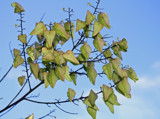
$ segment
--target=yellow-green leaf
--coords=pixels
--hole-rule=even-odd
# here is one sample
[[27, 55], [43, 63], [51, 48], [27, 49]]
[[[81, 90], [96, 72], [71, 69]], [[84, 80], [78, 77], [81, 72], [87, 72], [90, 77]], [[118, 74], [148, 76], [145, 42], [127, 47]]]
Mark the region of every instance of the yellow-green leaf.
[[78, 31], [86, 26], [86, 23], [85, 22], [78, 19], [77, 20], [76, 27], [76, 31]]
[[30, 63], [30, 67], [32, 72], [36, 79], [38, 79], [39, 66], [37, 63]]
[[127, 41], [124, 37], [121, 41], [120, 40], [118, 44], [120, 48], [119, 50], [125, 52], [127, 52], [128, 47], [127, 42]]
[[133, 68], [130, 67], [128, 71], [128, 75], [130, 79], [132, 79], [135, 83], [138, 79], [138, 78], [136, 74], [136, 73]]
[[92, 90], [91, 90], [89, 95], [88, 100], [93, 108], [95, 104], [95, 100], [96, 101], [98, 97], [96, 93]]
[[107, 58], [108, 58], [112, 56], [112, 52], [108, 49], [102, 54]]
[[85, 20], [87, 25], [91, 24], [94, 20], [95, 19], [95, 15], [92, 15], [91, 11], [90, 13], [89, 10], [87, 10], [87, 14]]
[[54, 62], [58, 65], [60, 65], [66, 63], [66, 61], [63, 56], [63, 51], [54, 51], [54, 57], [55, 55]]
[[48, 48], [52, 48], [52, 44], [55, 36], [55, 31], [54, 30], [50, 31], [45, 30], [47, 31], [44, 32], [44, 36], [46, 39], [46, 47]]
[[104, 101], [107, 101], [109, 97], [113, 92], [113, 89], [103, 84], [103, 95]]
[[102, 13], [102, 11], [98, 16], [98, 21], [102, 24], [107, 28], [110, 29], [111, 25], [110, 27], [108, 15], [106, 13]]
[[83, 28], [83, 29], [85, 33], [85, 37], [88, 38], [89, 38], [90, 33], [92, 28], [92, 25], [88, 25]]
[[113, 82], [116, 84], [121, 80], [121, 78], [114, 70], [112, 77]]
[[55, 85], [58, 79], [58, 77], [56, 75], [55, 70], [51, 70], [48, 75], [48, 81], [51, 87], [54, 88]]
[[40, 58], [41, 54], [41, 53], [32, 46], [28, 47], [26, 51], [27, 51], [27, 53], [31, 58], [34, 62], [39, 56]]
[[97, 106], [96, 107], [96, 103], [93, 107], [92, 106], [89, 101], [87, 97], [84, 101], [83, 99], [83, 103], [87, 106], [94, 108], [92, 109], [99, 110]]
[[25, 80], [25, 76], [20, 76], [22, 77], [18, 77], [18, 81], [21, 86], [23, 85]]
[[120, 106], [118, 105], [120, 105], [118, 101], [117, 100], [117, 96], [113, 93], [109, 96], [108, 101], [108, 102], [114, 105]]
[[63, 81], [65, 80], [65, 77], [66, 69], [63, 65], [62, 67], [58, 66], [57, 66], [55, 70], [57, 77]]
[[95, 110], [95, 109], [91, 107], [87, 107], [87, 110], [90, 115], [92, 118], [92, 119], [96, 119], [96, 114], [97, 110]]
[[109, 103], [111, 102], [106, 101], [103, 99], [105, 103], [108, 107], [111, 112], [114, 113], [114, 108], [113, 104]]
[[97, 35], [103, 28], [103, 25], [97, 21], [94, 21], [93, 34], [92, 35], [93, 37]]
[[48, 78], [48, 72], [43, 72], [43, 75], [45, 86], [46, 89], [49, 85]]
[[34, 119], [34, 115], [33, 114], [31, 115], [24, 119]]
[[19, 56], [16, 56], [14, 60], [13, 67], [16, 68], [20, 65], [23, 64], [24, 61], [22, 57], [18, 55]]
[[89, 59], [90, 54], [92, 50], [90, 46], [90, 45], [85, 42], [81, 47], [80, 49], [82, 53], [83, 56], [87, 59]]
[[66, 33], [65, 29], [62, 24], [58, 23], [54, 23], [53, 29], [57, 32], [55, 33], [63, 37], [68, 40], [70, 37], [69, 33], [68, 35], [67, 32]]
[[94, 86], [95, 82], [97, 76], [97, 73], [94, 67], [94, 63], [93, 62], [89, 62], [87, 68], [87, 74], [91, 83], [92, 83]]
[[119, 58], [115, 58], [111, 60], [112, 66], [113, 68], [120, 77], [121, 75], [121, 63]]
[[79, 62], [75, 56], [73, 52], [74, 51], [68, 50], [67, 52], [63, 54], [63, 57], [70, 62], [76, 65], [80, 64], [79, 63]]
[[14, 7], [15, 7], [14, 12], [15, 13], [20, 13], [25, 11], [23, 7], [18, 3], [16, 2], [12, 2], [11, 6]]
[[115, 55], [121, 59], [122, 61], [122, 58], [121, 53], [119, 49], [119, 45], [117, 44], [118, 43], [113, 41], [112, 48], [113, 51]]
[[40, 23], [36, 23], [36, 26], [30, 34], [31, 35], [39, 35], [39, 34], [43, 35], [45, 30], [47, 30], [47, 29], [43, 22], [38, 22]]
[[67, 94], [69, 101], [71, 102], [74, 97], [76, 93], [73, 89], [69, 88]]
[[79, 54], [77, 58], [80, 62], [81, 63], [82, 62], [86, 68], [87, 66], [86, 58], [81, 54]]
[[65, 29], [68, 35], [69, 33], [70, 37], [71, 35], [73, 40], [74, 38], [74, 34], [75, 26], [73, 22], [65, 22], [64, 25]]
[[70, 76], [74, 84], [76, 85], [76, 83], [77, 75], [75, 73], [71, 73], [73, 74], [70, 74]]
[[26, 34], [22, 34], [24, 35], [18, 35], [18, 38], [22, 43], [27, 44]]
[[103, 42], [105, 41], [97, 36], [94, 40], [93, 43], [95, 48], [100, 52], [102, 52], [103, 47], [105, 42]]
[[64, 75], [65, 79], [67, 79], [68, 81], [72, 81], [72, 80], [69, 74], [69, 68], [66, 64], [66, 66], [64, 66], [66, 70], [65, 73], [65, 77]]
[[13, 49], [14, 55], [15, 56], [13, 57], [20, 56], [20, 50], [16, 49]]
[[102, 68], [104, 72], [107, 76], [110, 81], [112, 78], [113, 70], [112, 65], [113, 64], [109, 63], [108, 64], [103, 66]]

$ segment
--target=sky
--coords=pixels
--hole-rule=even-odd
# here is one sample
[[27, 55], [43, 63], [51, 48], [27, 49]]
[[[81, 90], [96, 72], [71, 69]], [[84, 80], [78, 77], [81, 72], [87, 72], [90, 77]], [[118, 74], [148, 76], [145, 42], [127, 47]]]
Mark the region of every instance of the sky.
[[[159, 93], [160, 87], [160, 46], [159, 48], [160, 42], [159, 38], [160, 32], [160, 13], [160, 1], [158, 0], [101, 0], [100, 7], [105, 9], [102, 10], [108, 14], [111, 26], [111, 30], [106, 30], [106, 33], [113, 37], [109, 40], [114, 40], [118, 37], [121, 39], [126, 38], [128, 42], [128, 52], [122, 54], [123, 58], [123, 63], [133, 67], [137, 74], [140, 80], [135, 83], [130, 81], [132, 89], [131, 91], [132, 97], [131, 99], [127, 99], [121, 95], [116, 93], [121, 106], [115, 106], [115, 112], [113, 115], [101, 99], [102, 96], [98, 99], [97, 104], [100, 110], [97, 113], [97, 119], [160, 119], [159, 109], [160, 111], [160, 102], [159, 104], [160, 97]], [[60, 0], [56, 1], [50, 0], [17, 0], [16, 2], [20, 3], [25, 9], [25, 16], [24, 20], [26, 21], [24, 25], [26, 29], [26, 34], [29, 34], [33, 30], [35, 23], [39, 21], [45, 12], [44, 21], [45, 23], [58, 22], [67, 17], [67, 14], [63, 12], [62, 8], [70, 8], [74, 9], [74, 14], [73, 19], [78, 19], [84, 20], [88, 9], [92, 12], [94, 11], [89, 7], [88, 2], [95, 5], [95, 0]], [[17, 20], [18, 15], [14, 14], [11, 5], [11, 3], [16, 1], [10, 0], [1, 2], [0, 15], [1, 13], [0, 24], [1, 27], [0, 32], [1, 36], [0, 51], [1, 58], [0, 59], [0, 76], [1, 78], [11, 65], [13, 61], [10, 51], [9, 44], [10, 44], [11, 49], [18, 47], [17, 33], [17, 29], [14, 24], [18, 24]], [[90, 115], [87, 113], [85, 105], [80, 101], [78, 107], [70, 103], [60, 106], [64, 109], [71, 112], [80, 113], [77, 115], [69, 115], [59, 110], [53, 106], [49, 107], [45, 105], [39, 105], [23, 101], [8, 113], [2, 117], [0, 119], [23, 119], [33, 113], [35, 114], [35, 119], [47, 114], [51, 110], [56, 109], [53, 114], [57, 119], [61, 119], [65, 118], [70, 119], [91, 119]], [[54, 89], [49, 88], [45, 89], [42, 85], [38, 91], [34, 91], [32, 95], [41, 95], [34, 100], [42, 99], [43, 100], [53, 100], [56, 98], [65, 99], [67, 98], [66, 94], [68, 87], [70, 87], [77, 91], [77, 98], [84, 91], [86, 96], [92, 88], [95, 92], [99, 90], [99, 85], [103, 84], [107, 80], [106, 77], [102, 78], [96, 86], [91, 85], [86, 77], [79, 77], [78, 79], [77, 86], [67, 82], [63, 83], [59, 81]], [[18, 85], [17, 77], [22, 75], [21, 73], [21, 69], [13, 69], [6, 78], [0, 85], [0, 97], [4, 97], [0, 102], [0, 109], [6, 105], [11, 100], [21, 87]], [[34, 78], [32, 83], [38, 83]], [[69, 45], [65, 46], [69, 48]], [[49, 116], [47, 119], [51, 119]]]

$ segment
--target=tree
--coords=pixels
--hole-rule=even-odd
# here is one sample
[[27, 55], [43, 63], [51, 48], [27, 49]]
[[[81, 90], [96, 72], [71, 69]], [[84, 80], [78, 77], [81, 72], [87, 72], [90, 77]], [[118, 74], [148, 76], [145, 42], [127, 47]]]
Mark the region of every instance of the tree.
[[[132, 68], [127, 65], [122, 66], [121, 63], [122, 57], [121, 52], [127, 52], [128, 47], [126, 38], [119, 40], [119, 38], [111, 43], [107, 41], [108, 36], [101, 34], [101, 31], [104, 27], [104, 30], [109, 29], [111, 26], [109, 22], [109, 18], [107, 14], [102, 11], [99, 7], [100, 0], [98, 0], [96, 6], [92, 6], [92, 4], [88, 3], [94, 10], [94, 12], [87, 11], [86, 17], [84, 21], [77, 19], [76, 22], [70, 18], [73, 16], [73, 10], [69, 8], [68, 10], [62, 9], [67, 13], [69, 17], [65, 21], [61, 21], [57, 23], [44, 24], [42, 20], [36, 24], [34, 28], [29, 35], [37, 37], [37, 41], [31, 41], [32, 37], [28, 40], [26, 34], [24, 34], [23, 19], [23, 12], [25, 12], [24, 8], [20, 4], [16, 2], [11, 3], [14, 8], [14, 12], [20, 16], [20, 25], [17, 26], [20, 27], [20, 35], [18, 35], [18, 39], [21, 44], [22, 50], [18, 49], [13, 49], [14, 60], [13, 64], [8, 71], [0, 81], [1, 83], [5, 77], [8, 73], [12, 67], [16, 68], [20, 66], [24, 66], [25, 70], [25, 75], [18, 77], [18, 81], [22, 88], [13, 99], [7, 106], [0, 110], [0, 113], [4, 113], [8, 110], [12, 109], [16, 105], [25, 100], [26, 101], [41, 104], [47, 104], [54, 105], [61, 110], [67, 113], [71, 113], [60, 108], [58, 104], [71, 102], [75, 104], [79, 101], [83, 101], [87, 108], [88, 113], [90, 114], [93, 119], [97, 118], [96, 117], [96, 113], [99, 109], [96, 103], [99, 94], [103, 95], [104, 105], [105, 103], [113, 114], [114, 112], [114, 105], [120, 105], [114, 92], [116, 91], [128, 98], [132, 97], [130, 93], [131, 88], [127, 78], [129, 78], [136, 82], [138, 80], [137, 76], [135, 72]], [[32, 92], [36, 90], [43, 84], [47, 89], [49, 87], [54, 88], [57, 82], [67, 82], [65, 81], [73, 82], [76, 86], [77, 82], [76, 80], [78, 76], [82, 76], [86, 76], [93, 85], [96, 85], [96, 78], [101, 76], [102, 78], [107, 76], [109, 80], [107, 82], [109, 85], [106, 84], [106, 82], [100, 87], [100, 91], [96, 92], [91, 89], [88, 96], [76, 96], [76, 92], [72, 88], [68, 88], [67, 92], [68, 100], [59, 100], [46, 102], [42, 100], [43, 101], [37, 101], [32, 99], [33, 96], [28, 97]], [[33, 76], [40, 81], [33, 87], [31, 83], [31, 76]], [[23, 89], [28, 86], [29, 87], [28, 91], [21, 97], [17, 99], [17, 97], [21, 94]], [[67, 48], [62, 48], [62, 46], [67, 43], [70, 43], [71, 47]], [[79, 37], [77, 41], [75, 37], [75, 33], [78, 33]], [[97, 71], [97, 67], [101, 67], [101, 70]], [[45, 117], [55, 111], [53, 111], [48, 114], [43, 117]], [[33, 118], [33, 114], [27, 118]]]

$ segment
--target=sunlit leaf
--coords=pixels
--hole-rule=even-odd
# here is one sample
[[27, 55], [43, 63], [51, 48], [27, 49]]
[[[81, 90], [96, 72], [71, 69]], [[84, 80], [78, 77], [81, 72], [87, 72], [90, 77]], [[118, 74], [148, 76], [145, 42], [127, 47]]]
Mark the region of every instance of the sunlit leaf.
[[48, 71], [47, 70], [43, 68], [40, 68], [38, 74], [38, 79], [41, 81], [45, 80], [44, 79], [43, 71], [44, 72]]
[[128, 47], [127, 42], [127, 41], [124, 37], [121, 41], [120, 40], [118, 44], [120, 48], [120, 51], [127, 52]]
[[102, 24], [107, 28], [110, 29], [111, 25], [110, 27], [108, 15], [106, 13], [102, 13], [102, 11], [98, 16], [98, 21]]
[[75, 73], [71, 73], [73, 74], [70, 74], [70, 76], [74, 84], [76, 85], [76, 83], [77, 75]]
[[79, 62], [76, 58], [73, 52], [74, 51], [68, 50], [67, 52], [63, 54], [63, 57], [70, 62], [76, 65], [80, 64], [79, 63]]
[[89, 10], [87, 10], [87, 14], [85, 20], [87, 25], [91, 24], [94, 20], [95, 19], [95, 15], [92, 15], [91, 11], [90, 13]]
[[94, 67], [94, 63], [93, 62], [89, 62], [91, 63], [88, 63], [87, 70], [87, 74], [91, 83], [92, 83], [94, 86], [95, 82], [97, 76], [97, 73]]
[[102, 52], [103, 47], [105, 42], [103, 42], [105, 41], [97, 36], [94, 40], [93, 43], [95, 48], [100, 52]]
[[116, 84], [121, 80], [121, 78], [114, 70], [112, 77], [113, 82]]
[[60, 36], [56, 35], [55, 36], [55, 37], [53, 41], [53, 47], [56, 47], [60, 40], [61, 40]]
[[68, 35], [69, 33], [70, 37], [71, 35], [73, 40], [74, 38], [74, 34], [75, 26], [73, 22], [65, 22], [64, 25], [65, 29]]
[[69, 101], [73, 101], [72, 100], [74, 97], [76, 93], [73, 89], [69, 88], [67, 94]]
[[96, 107], [96, 103], [93, 107], [92, 106], [89, 101], [87, 97], [84, 101], [83, 99], [83, 103], [87, 106], [94, 108], [92, 109], [99, 110], [97, 106]]
[[103, 25], [97, 21], [94, 21], [93, 34], [92, 35], [93, 37], [97, 35], [103, 28]]
[[97, 110], [95, 110], [95, 109], [91, 107], [87, 107], [87, 110], [90, 115], [92, 118], [92, 119], [96, 119], [96, 114]]
[[135, 83], [138, 79], [138, 78], [133, 68], [130, 67], [128, 71], [128, 75], [130, 79], [132, 79]]
[[107, 58], [111, 57], [112, 56], [112, 52], [108, 49], [104, 51], [103, 55]]
[[117, 97], [113, 92], [109, 97], [107, 101], [112, 104], [115, 105], [119, 106], [120, 105], [118, 101], [117, 102]]
[[105, 101], [107, 101], [109, 97], [113, 92], [113, 89], [103, 84], [103, 97]]
[[31, 58], [34, 62], [39, 56], [40, 58], [41, 54], [41, 53], [32, 46], [28, 47], [26, 51], [27, 51], [27, 53]]
[[33, 114], [31, 115], [24, 119], [34, 119], [34, 115]]
[[14, 57], [19, 56], [20, 56], [20, 50], [16, 49], [13, 49]]
[[85, 37], [88, 38], [89, 38], [90, 33], [92, 28], [92, 25], [88, 25], [83, 28], [83, 29], [85, 33]]
[[48, 61], [53, 62], [55, 58], [54, 51], [53, 47], [52, 49], [48, 49], [45, 47], [43, 47], [42, 50], [43, 55], [42, 60], [44, 61]]
[[79, 54], [77, 58], [79, 61], [83, 63], [86, 68], [87, 66], [87, 62], [86, 61], [87, 59], [81, 54]]
[[48, 48], [52, 48], [52, 44], [55, 36], [55, 31], [54, 30], [50, 31], [45, 30], [47, 31], [44, 32], [44, 36], [46, 39], [46, 47]]
[[105, 103], [108, 107], [111, 112], [114, 113], [114, 108], [113, 104], [109, 103], [111, 102], [106, 101], [103, 99]]
[[26, 34], [22, 34], [24, 35], [18, 35], [18, 38], [22, 43], [27, 44]]
[[86, 26], [86, 23], [78, 19], [77, 20], [76, 27], [76, 31], [78, 31]]
[[38, 79], [39, 66], [37, 63], [30, 63], [30, 67], [32, 72], [36, 79]]
[[58, 66], [57, 66], [55, 70], [57, 77], [63, 81], [65, 80], [65, 77], [66, 69], [63, 65], [62, 67]]
[[108, 64], [103, 66], [102, 68], [104, 72], [107, 76], [110, 81], [112, 78], [113, 70], [112, 65], [113, 64], [109, 63]]
[[20, 65], [23, 64], [24, 61], [22, 57], [18, 55], [19, 56], [16, 56], [13, 63], [13, 67], [16, 68]]
[[58, 65], [60, 65], [66, 63], [66, 61], [63, 56], [63, 51], [54, 51], [54, 57], [55, 55], [54, 62]]
[[23, 7], [18, 3], [16, 2], [12, 2], [11, 6], [14, 7], [15, 7], [14, 12], [15, 13], [20, 13], [25, 11]]
[[54, 23], [53, 29], [57, 32], [55, 33], [63, 37], [68, 40], [70, 37], [69, 33], [68, 35], [67, 32], [66, 33], [65, 29], [62, 24], [58, 23]]
[[23, 85], [25, 80], [25, 76], [20, 76], [22, 77], [18, 77], [18, 81], [21, 86]]
[[88, 100], [90, 103], [92, 107], [94, 107], [96, 99], [98, 98], [97, 94], [92, 90], [91, 90], [89, 95]]
[[66, 64], [66, 66], [64, 66], [66, 70], [65, 73], [65, 77], [64, 75], [65, 79], [67, 79], [68, 81], [72, 81], [72, 80], [69, 74], [69, 68]]
[[122, 61], [122, 58], [121, 53], [119, 49], [119, 45], [117, 44], [118, 43], [113, 41], [112, 48], [113, 51], [115, 55], [121, 59]]
[[43, 75], [45, 87], [46, 89], [49, 85], [48, 78], [48, 72], [43, 72]]
[[119, 58], [115, 58], [111, 60], [112, 66], [113, 68], [120, 77], [121, 75], [121, 63]]
[[90, 54], [92, 50], [90, 46], [90, 45], [85, 42], [81, 47], [80, 49], [82, 53], [83, 56], [87, 59], [89, 59]]
[[56, 74], [54, 70], [51, 70], [48, 75], [48, 81], [51, 87], [54, 88], [55, 85], [58, 79], [58, 76], [57, 78]]
[[30, 34], [31, 35], [35, 35], [44, 34], [44, 31], [47, 30], [47, 29], [43, 22], [38, 22], [40, 23], [36, 23], [36, 26]]

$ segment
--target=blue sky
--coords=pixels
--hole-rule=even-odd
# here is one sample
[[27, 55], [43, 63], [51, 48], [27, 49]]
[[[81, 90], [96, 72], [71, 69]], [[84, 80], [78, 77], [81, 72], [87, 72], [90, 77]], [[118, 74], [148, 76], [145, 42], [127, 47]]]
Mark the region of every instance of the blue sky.
[[[159, 8], [160, 2], [159, 0], [102, 0], [100, 5], [109, 16], [111, 26], [111, 29], [105, 32], [113, 37], [114, 41], [118, 36], [120, 39], [125, 38], [127, 39], [129, 48], [127, 53], [123, 53], [124, 64], [128, 64], [135, 69], [140, 80], [136, 83], [130, 82], [132, 87], [132, 99], [127, 99], [117, 93], [118, 97], [121, 106], [115, 108], [115, 113], [111, 114], [108, 109], [103, 103], [100, 98], [97, 102], [97, 104], [100, 110], [97, 114], [97, 119], [158, 119], [160, 118], [159, 112], [160, 108], [160, 102], [159, 104], [160, 97], [159, 93], [160, 87], [160, 46], [159, 48], [160, 42], [159, 38], [160, 32], [160, 22], [160, 6]], [[74, 13], [73, 20], [78, 18], [84, 21], [87, 9], [92, 10], [87, 3], [89, 2], [95, 5], [95, 0], [89, 1], [91, 0], [60, 0], [56, 1], [50, 0], [17, 0], [26, 10], [25, 14], [25, 18], [26, 22], [24, 26], [26, 27], [26, 34], [30, 33], [34, 27], [35, 23], [39, 21], [41, 17], [45, 12], [44, 22], [49, 23], [50, 21], [54, 22], [58, 22], [68, 16], [63, 12], [62, 7], [66, 8], [70, 7], [74, 9]], [[11, 6], [12, 0], [9, 0], [1, 2], [0, 14], [1, 14], [0, 24], [1, 28], [0, 30], [1, 36], [0, 53], [1, 57], [0, 62], [0, 76], [2, 76], [11, 64], [13, 60], [9, 50], [9, 43], [11, 43], [11, 49], [18, 47], [17, 34], [18, 36], [17, 30], [14, 25], [17, 24], [16, 18], [17, 20], [18, 15], [14, 14]], [[88, 94], [90, 89], [97, 91], [99, 90], [98, 86], [93, 86], [88, 82], [85, 81], [86, 77], [78, 77], [78, 83], [77, 87], [70, 83], [64, 83], [58, 82], [54, 90], [50, 89], [44, 89], [44, 85], [38, 90], [33, 93], [34, 96], [40, 93], [40, 99], [48, 100], [57, 98], [66, 99], [67, 88], [70, 87], [77, 91], [77, 97], [80, 96], [81, 92], [85, 90], [85, 94]], [[49, 110], [56, 109], [54, 106], [50, 107], [30, 103], [26, 102], [22, 102], [6, 115], [1, 119], [22, 119], [30, 114], [35, 113], [35, 118], [40, 117], [49, 112]], [[16, 93], [20, 88], [16, 78], [21, 75], [20, 69], [16, 69], [11, 71], [2, 84], [0, 84], [0, 97], [3, 97], [4, 99], [0, 101], [0, 108], [6, 105], [9, 101]], [[65, 104], [61, 106], [68, 111], [74, 112], [78, 112], [78, 115], [69, 115], [62, 112], [57, 109], [53, 114], [59, 119], [67, 118], [68, 119], [91, 119], [86, 110], [85, 106], [80, 102], [78, 107], [72, 104]], [[106, 79], [105, 78], [99, 81], [98, 85], [101, 85]], [[33, 78], [33, 82], [39, 82], [35, 81]]]

